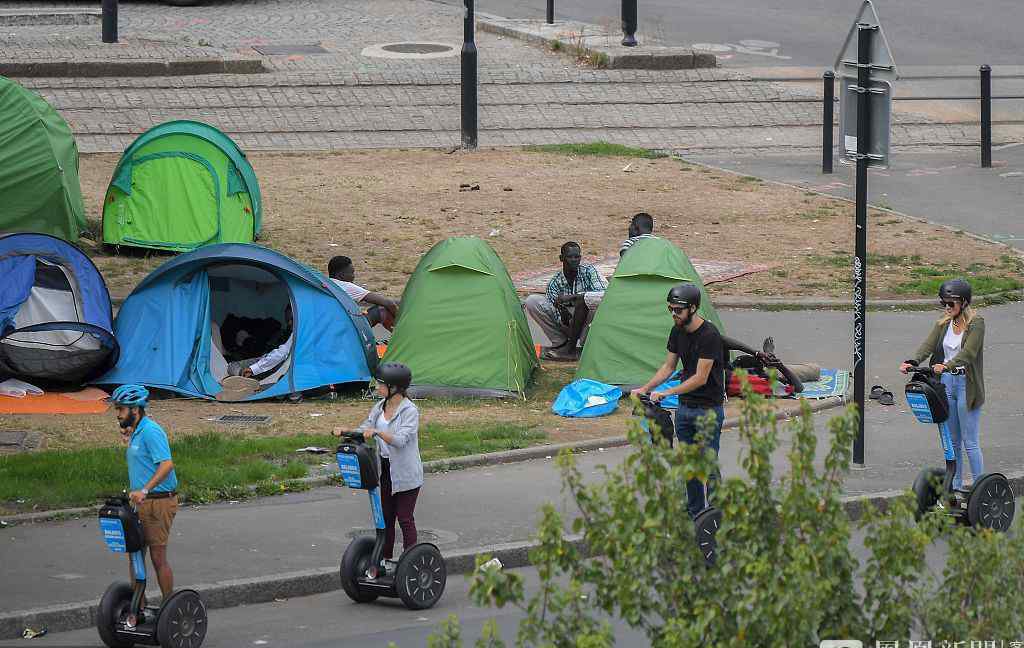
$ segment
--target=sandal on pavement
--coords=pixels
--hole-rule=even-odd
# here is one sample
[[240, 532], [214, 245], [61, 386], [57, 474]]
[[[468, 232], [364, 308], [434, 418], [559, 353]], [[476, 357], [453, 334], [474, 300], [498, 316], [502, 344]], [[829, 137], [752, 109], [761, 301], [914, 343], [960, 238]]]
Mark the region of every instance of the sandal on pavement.
[[882, 391], [878, 398], [879, 404], [889, 406], [894, 405], [895, 402], [893, 393], [886, 390]]
[[883, 386], [879, 385], [873, 385], [870, 390], [869, 398], [874, 400], [878, 400], [881, 395], [885, 390]]

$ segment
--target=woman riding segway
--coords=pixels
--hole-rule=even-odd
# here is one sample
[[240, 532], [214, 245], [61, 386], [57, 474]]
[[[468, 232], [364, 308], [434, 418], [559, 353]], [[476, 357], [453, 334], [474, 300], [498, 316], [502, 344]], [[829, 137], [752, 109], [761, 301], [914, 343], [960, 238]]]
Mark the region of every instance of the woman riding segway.
[[[431, 607], [443, 593], [445, 579], [444, 564], [437, 547], [428, 543], [417, 543], [414, 509], [423, 480], [423, 468], [418, 445], [419, 411], [406, 394], [412, 380], [411, 370], [403, 364], [390, 362], [378, 366], [376, 392], [383, 399], [374, 405], [364, 422], [353, 433], [336, 428], [334, 434], [356, 443], [375, 441], [380, 462], [378, 490], [374, 462], [355, 446], [343, 444], [339, 449], [339, 463], [348, 486], [370, 490], [371, 506], [376, 510], [375, 497], [379, 492], [380, 519], [374, 515], [378, 530], [377, 539], [362, 537], [353, 541], [342, 560], [342, 581], [349, 596], [359, 602], [368, 602], [378, 595], [399, 596], [408, 607], [415, 609]], [[396, 519], [402, 530], [404, 551], [399, 561], [393, 561]], [[358, 474], [359, 478], [350, 480], [346, 472]], [[373, 472], [372, 478], [363, 479], [365, 472]]]
[[939, 288], [939, 298], [944, 312], [914, 356], [900, 365], [900, 371], [906, 373], [930, 356], [929, 364], [945, 386], [949, 405], [949, 417], [947, 423], [958, 467], [952, 485], [955, 491], [963, 487], [963, 471], [962, 450], [966, 449], [973, 480], [977, 480], [984, 472], [983, 457], [979, 442], [979, 430], [981, 407], [984, 402], [983, 352], [985, 329], [984, 319], [971, 307], [972, 287], [966, 280], [958, 278], [944, 282]]

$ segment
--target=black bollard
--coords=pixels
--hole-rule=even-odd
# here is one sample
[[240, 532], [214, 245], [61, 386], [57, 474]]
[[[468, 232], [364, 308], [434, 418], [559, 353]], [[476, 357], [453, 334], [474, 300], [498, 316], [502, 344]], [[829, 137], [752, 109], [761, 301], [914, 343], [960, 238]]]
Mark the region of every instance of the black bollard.
[[547, 0], [546, 15], [546, 20], [547, 24], [553, 24], [554, 20], [554, 0]]
[[105, 43], [114, 43], [118, 42], [118, 0], [102, 0], [102, 41]]
[[992, 168], [992, 131], [991, 102], [992, 98], [991, 89], [991, 67], [983, 64], [980, 68], [981, 98], [981, 168]]
[[824, 72], [823, 79], [823, 120], [822, 143], [822, 174], [833, 174], [833, 147], [834, 84], [835, 74], [831, 70]]
[[622, 0], [621, 18], [624, 37], [621, 44], [628, 47], [633, 47], [638, 45], [635, 35], [637, 30], [637, 0]]
[[462, 146], [466, 149], [476, 149], [478, 142], [478, 81], [477, 50], [474, 38], [474, 0], [465, 0], [464, 42], [461, 53], [461, 87], [462, 91], [461, 124]]

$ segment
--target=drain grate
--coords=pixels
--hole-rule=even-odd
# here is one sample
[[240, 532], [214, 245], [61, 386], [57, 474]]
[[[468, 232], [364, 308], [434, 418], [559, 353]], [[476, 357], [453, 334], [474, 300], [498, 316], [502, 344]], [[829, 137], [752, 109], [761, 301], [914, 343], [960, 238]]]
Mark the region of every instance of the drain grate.
[[397, 43], [380, 46], [383, 51], [406, 54], [428, 54], [446, 52], [454, 50], [454, 46], [430, 43], [424, 43], [406, 42], [404, 43]]
[[223, 415], [210, 419], [212, 422], [237, 425], [258, 425], [270, 423], [272, 417], [265, 415]]
[[264, 45], [252, 46], [256, 51], [264, 55], [290, 55], [313, 54], [325, 54], [330, 52], [318, 44], [280, 44], [278, 45]]
[[20, 447], [23, 444], [27, 436], [27, 432], [21, 431], [13, 431], [9, 432], [0, 432], [0, 446]]

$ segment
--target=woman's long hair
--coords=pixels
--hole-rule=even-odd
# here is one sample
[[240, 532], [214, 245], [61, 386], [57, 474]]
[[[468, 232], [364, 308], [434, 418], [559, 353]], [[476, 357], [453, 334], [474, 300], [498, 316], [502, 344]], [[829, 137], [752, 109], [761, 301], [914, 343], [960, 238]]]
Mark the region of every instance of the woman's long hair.
[[[967, 304], [962, 306], [960, 314], [956, 318], [964, 327], [966, 329], [977, 315], [976, 311], [974, 309], [970, 304]], [[942, 325], [945, 325], [955, 318], [945, 312], [938, 322]]]

